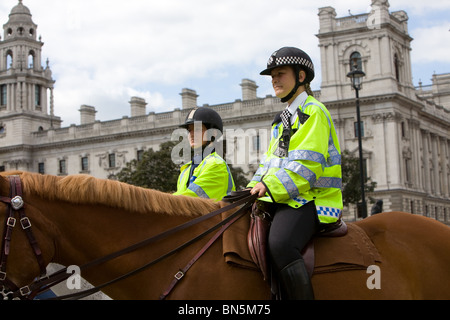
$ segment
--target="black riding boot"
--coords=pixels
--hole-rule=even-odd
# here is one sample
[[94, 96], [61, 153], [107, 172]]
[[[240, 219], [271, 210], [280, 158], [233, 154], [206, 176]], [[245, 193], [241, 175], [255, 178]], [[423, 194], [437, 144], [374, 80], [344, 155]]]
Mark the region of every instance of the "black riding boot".
[[285, 267], [280, 271], [279, 278], [280, 282], [282, 291], [281, 299], [288, 300], [314, 300], [314, 295], [309, 275], [308, 273], [303, 259], [298, 259]]

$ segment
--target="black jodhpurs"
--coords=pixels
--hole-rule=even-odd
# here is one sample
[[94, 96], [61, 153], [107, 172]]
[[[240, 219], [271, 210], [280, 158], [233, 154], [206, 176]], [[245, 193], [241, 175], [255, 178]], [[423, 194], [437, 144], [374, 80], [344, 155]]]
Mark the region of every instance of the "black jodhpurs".
[[294, 261], [302, 258], [301, 251], [317, 231], [319, 227], [319, 221], [314, 201], [312, 201], [297, 209], [293, 208], [287, 205], [281, 204], [276, 205], [276, 209], [271, 226], [269, 234], [268, 246], [273, 265], [278, 272]]

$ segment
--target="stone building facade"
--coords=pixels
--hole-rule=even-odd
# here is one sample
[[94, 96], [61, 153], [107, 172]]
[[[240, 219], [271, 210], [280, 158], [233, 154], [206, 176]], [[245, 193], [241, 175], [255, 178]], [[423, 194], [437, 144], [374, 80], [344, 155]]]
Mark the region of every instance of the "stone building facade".
[[[412, 38], [408, 35], [407, 13], [403, 11], [389, 12], [388, 0], [372, 0], [372, 13], [337, 18], [335, 8], [325, 7], [318, 10], [320, 29], [317, 36], [321, 53], [322, 79], [321, 90], [314, 93], [329, 109], [338, 132], [341, 149], [357, 154], [358, 142], [355, 126], [356, 122], [355, 93], [347, 76], [354, 61], [366, 74], [360, 96], [364, 163], [367, 173], [378, 185], [372, 197], [384, 201], [384, 211], [403, 211], [426, 215], [450, 225], [450, 74], [434, 74], [431, 86], [413, 87], [410, 51]], [[184, 88], [181, 93], [182, 107], [169, 112], [146, 114], [146, 100], [131, 96], [129, 103], [130, 115], [113, 121], [97, 121], [95, 107], [84, 105], [80, 107], [80, 125], [61, 127], [62, 120], [55, 115], [52, 74], [48, 64], [42, 68], [41, 51], [43, 44], [36, 36], [37, 25], [33, 22], [30, 10], [20, 2], [12, 10], [7, 23], [3, 26], [4, 34], [0, 42], [0, 170], [23, 170], [57, 175], [90, 174], [99, 178], [114, 178], [127, 162], [140, 157], [143, 152], [151, 148], [157, 150], [162, 142], [168, 141], [192, 108], [197, 107], [197, 95], [195, 90]], [[286, 107], [274, 96], [257, 97], [257, 83], [249, 79], [242, 79], [242, 97], [232, 102], [215, 105], [205, 105], [218, 111], [224, 120], [227, 161], [242, 168], [251, 175], [268, 143], [269, 137], [267, 130], [275, 114]], [[353, 207], [347, 213], [349, 220], [355, 215]]]

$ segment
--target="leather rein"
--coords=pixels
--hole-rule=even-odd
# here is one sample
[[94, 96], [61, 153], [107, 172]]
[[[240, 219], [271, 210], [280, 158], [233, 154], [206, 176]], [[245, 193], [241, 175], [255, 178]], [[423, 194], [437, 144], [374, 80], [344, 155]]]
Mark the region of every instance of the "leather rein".
[[[72, 275], [64, 268], [48, 276], [46, 274], [46, 267], [38, 244], [32, 232], [30, 219], [25, 214], [25, 204], [22, 198], [22, 188], [19, 176], [10, 176], [10, 198], [0, 196], [0, 201], [7, 204], [4, 234], [1, 248], [0, 265], [0, 300], [3, 296], [3, 300], [14, 299], [31, 300], [37, 295], [48, 290], [53, 286], [67, 279]], [[53, 300], [80, 299], [93, 294], [110, 285], [138, 273], [187, 247], [213, 231], [221, 228], [184, 268], [177, 273], [169, 287], [159, 298], [164, 300], [178, 282], [182, 279], [192, 265], [214, 242], [229, 226], [242, 217], [258, 196], [245, 193], [237, 193], [233, 196], [226, 199], [230, 204], [208, 214], [204, 215], [126, 248], [89, 262], [80, 267], [80, 271], [96, 266], [160, 240], [241, 205], [243, 206], [227, 218], [204, 232], [167, 253], [141, 267], [94, 288], [68, 295], [49, 299]], [[25, 232], [39, 264], [40, 276], [29, 285], [21, 288], [8, 279], [6, 271], [7, 260], [10, 252], [11, 235], [17, 221], [15, 216], [18, 211], [22, 228]]]

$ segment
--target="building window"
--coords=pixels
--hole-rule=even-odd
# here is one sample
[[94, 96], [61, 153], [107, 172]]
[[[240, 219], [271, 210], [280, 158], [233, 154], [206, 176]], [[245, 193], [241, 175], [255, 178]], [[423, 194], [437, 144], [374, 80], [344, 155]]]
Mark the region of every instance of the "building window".
[[402, 138], [406, 138], [406, 128], [405, 123], [403, 120], [401, 123], [401, 132]]
[[6, 106], [7, 104], [7, 85], [1, 85], [0, 92], [0, 102], [1, 106]]
[[5, 170], [5, 166], [0, 166], [0, 172], [5, 172], [6, 168]]
[[116, 156], [113, 152], [111, 155], [110, 153], [108, 157], [109, 163], [109, 167], [111, 168], [115, 168], [116, 166]]
[[405, 160], [404, 158], [405, 164], [405, 179], [407, 184], [410, 185], [412, 184], [412, 179], [411, 164], [411, 160], [410, 158], [406, 158]]
[[367, 159], [364, 158], [363, 161], [363, 174], [364, 180], [367, 184], [368, 178], [368, 174], [367, 161], [368, 163]]
[[435, 193], [435, 189], [434, 172], [434, 168], [431, 167], [430, 170], [429, 176], [431, 189], [431, 193], [433, 194]]
[[350, 57], [350, 71], [354, 71], [356, 66], [356, 70], [362, 71], [362, 63], [361, 54], [358, 52], [353, 52]]
[[[358, 138], [359, 137], [358, 122], [354, 122], [354, 128], [355, 138]], [[361, 126], [361, 137], [364, 137], [365, 136], [364, 131], [364, 122], [362, 121], [360, 122]]]
[[30, 51], [28, 58], [28, 65], [30, 69], [33, 69], [34, 67], [34, 61], [35, 57], [34, 56], [34, 52], [32, 51]]
[[38, 173], [43, 174], [45, 174], [45, 164], [43, 163], [38, 163]]
[[144, 150], [138, 150], [137, 153], [137, 161], [139, 162], [143, 160], [144, 152]]
[[394, 61], [395, 73], [396, 79], [399, 83], [400, 80], [399, 65], [399, 59], [397, 54], [394, 54]]
[[13, 61], [13, 55], [11, 51], [9, 51], [7, 52], [6, 61], [6, 68], [8, 71], [11, 67], [12, 69]]
[[35, 88], [35, 105], [36, 107], [40, 107], [41, 105], [41, 87], [40, 85], [36, 85]]
[[59, 174], [62, 174], [63, 175], [67, 173], [66, 160], [64, 159], [59, 161]]
[[83, 172], [87, 172], [89, 169], [89, 158], [87, 157], [82, 157], [81, 160], [81, 171]]
[[253, 151], [258, 152], [260, 151], [260, 136], [259, 134], [253, 137]]

